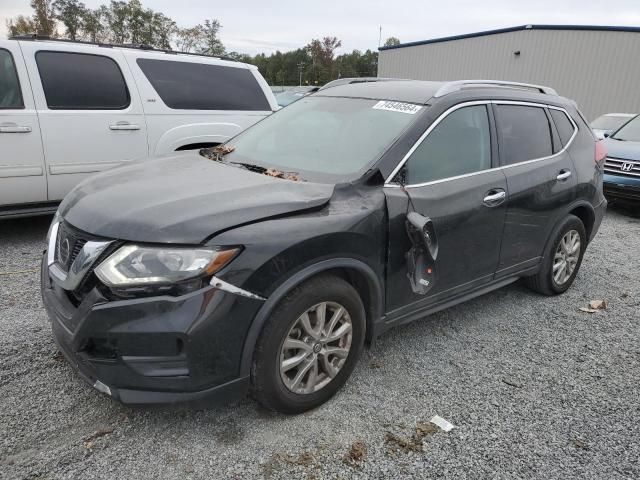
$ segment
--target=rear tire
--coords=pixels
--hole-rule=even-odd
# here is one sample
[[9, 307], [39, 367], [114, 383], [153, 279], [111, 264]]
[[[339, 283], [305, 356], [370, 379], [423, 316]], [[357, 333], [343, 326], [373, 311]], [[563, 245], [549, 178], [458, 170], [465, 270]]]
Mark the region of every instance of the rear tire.
[[530, 289], [545, 295], [555, 295], [564, 293], [572, 284], [579, 270], [587, 244], [586, 230], [581, 220], [573, 215], [568, 215], [554, 230], [550, 236], [550, 240], [545, 249], [540, 269], [536, 275], [523, 278], [524, 282]]
[[311, 279], [291, 291], [281, 300], [268, 319], [257, 342], [251, 370], [251, 395], [266, 408], [286, 414], [298, 414], [317, 407], [332, 397], [344, 384], [354, 369], [364, 345], [366, 325], [364, 306], [356, 290], [345, 280], [333, 275], [323, 275]]

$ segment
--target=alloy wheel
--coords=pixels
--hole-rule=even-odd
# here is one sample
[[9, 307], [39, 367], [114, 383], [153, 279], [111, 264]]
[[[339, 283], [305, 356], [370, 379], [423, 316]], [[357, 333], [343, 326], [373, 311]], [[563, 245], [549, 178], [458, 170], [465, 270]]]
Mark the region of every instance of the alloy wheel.
[[288, 390], [297, 394], [309, 394], [319, 391], [335, 378], [346, 362], [352, 344], [353, 332], [352, 320], [347, 310], [340, 304], [333, 302], [321, 302], [306, 310], [303, 314], [299, 316], [290, 329], [282, 344], [279, 359], [279, 366], [281, 379]]
[[555, 282], [558, 286], [565, 284], [573, 274], [575, 270], [580, 257], [581, 249], [581, 242], [579, 233], [575, 230], [569, 230], [562, 238], [559, 243], [554, 256], [552, 276]]

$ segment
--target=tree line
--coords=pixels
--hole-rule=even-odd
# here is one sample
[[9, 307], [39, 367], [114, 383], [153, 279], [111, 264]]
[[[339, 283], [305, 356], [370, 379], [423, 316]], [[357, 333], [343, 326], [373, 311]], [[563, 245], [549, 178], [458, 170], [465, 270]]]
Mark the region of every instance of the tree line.
[[[319, 39], [312, 39], [306, 46], [287, 52], [277, 51], [269, 55], [262, 53], [254, 56], [227, 50], [219, 36], [222, 27], [218, 19], [206, 19], [202, 23], [188, 27], [179, 27], [175, 21], [162, 13], [143, 6], [140, 0], [114, 0], [95, 9], [88, 8], [79, 0], [31, 0], [31, 7], [33, 11], [31, 16], [21, 15], [7, 21], [7, 26], [10, 36], [35, 33], [51, 37], [103, 43], [148, 45], [155, 48], [218, 56], [224, 56], [255, 65], [270, 85], [320, 85], [337, 78], [348, 77], [377, 76], [378, 53], [368, 49], [364, 52], [357, 50], [339, 55], [335, 53], [342, 45], [341, 41], [332, 35]], [[384, 45], [394, 45], [400, 42], [396, 37], [390, 37]]]

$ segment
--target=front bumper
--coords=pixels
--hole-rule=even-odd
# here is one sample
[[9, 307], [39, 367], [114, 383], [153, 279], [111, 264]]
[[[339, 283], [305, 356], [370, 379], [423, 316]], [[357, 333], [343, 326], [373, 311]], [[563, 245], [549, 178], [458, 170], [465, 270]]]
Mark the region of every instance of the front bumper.
[[615, 175], [605, 173], [603, 181], [603, 185], [604, 193], [607, 198], [611, 198], [635, 202], [640, 202], [640, 178], [633, 178], [625, 176]]
[[72, 302], [66, 292], [50, 278], [45, 252], [41, 275], [42, 295], [45, 308], [51, 321], [54, 338], [64, 355], [85, 380], [99, 390], [126, 404], [170, 404], [178, 402], [194, 402], [201, 404], [229, 401], [244, 394], [248, 386], [248, 377], [240, 375], [241, 356], [246, 334], [262, 302], [223, 291], [210, 286], [180, 297], [162, 296], [127, 300], [109, 301], [96, 286], [77, 305]]

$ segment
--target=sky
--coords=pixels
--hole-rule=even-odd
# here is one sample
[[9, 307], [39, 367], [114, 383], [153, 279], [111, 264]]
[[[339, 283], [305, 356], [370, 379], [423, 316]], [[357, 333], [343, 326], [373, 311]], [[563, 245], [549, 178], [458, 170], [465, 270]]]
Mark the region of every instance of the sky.
[[[450, 0], [446, 2], [430, 0], [329, 0], [308, 2], [288, 0], [269, 2], [262, 0], [242, 0], [219, 2], [204, 0], [142, 0], [143, 5], [170, 16], [182, 27], [192, 26], [208, 18], [216, 18], [222, 23], [221, 38], [228, 50], [251, 54], [290, 50], [304, 46], [312, 39], [336, 35], [342, 42], [341, 53], [353, 50], [378, 49], [379, 28], [382, 27], [382, 39], [393, 36], [407, 42], [526, 24], [579, 24], [640, 26], [640, 0], [618, 0], [614, 2], [598, 0], [471, 0]], [[30, 15], [29, 0], [0, 0], [0, 39], [7, 36], [6, 20], [20, 14]], [[109, 0], [83, 0], [88, 7], [93, 8]]]

